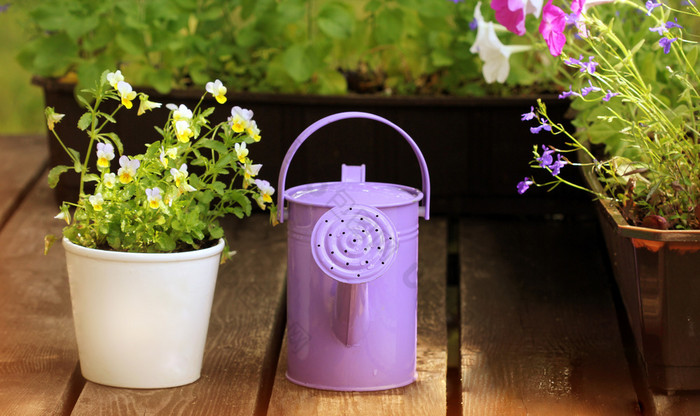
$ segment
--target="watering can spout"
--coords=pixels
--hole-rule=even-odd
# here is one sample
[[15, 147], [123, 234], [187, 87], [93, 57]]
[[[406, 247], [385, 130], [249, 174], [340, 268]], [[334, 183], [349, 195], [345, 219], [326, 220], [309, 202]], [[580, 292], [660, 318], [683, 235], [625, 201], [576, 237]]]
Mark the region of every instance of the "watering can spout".
[[361, 339], [366, 332], [369, 322], [368, 295], [367, 283], [356, 284], [338, 283], [336, 295], [336, 300], [333, 323], [333, 330], [338, 340], [347, 347], [356, 346], [360, 344]]

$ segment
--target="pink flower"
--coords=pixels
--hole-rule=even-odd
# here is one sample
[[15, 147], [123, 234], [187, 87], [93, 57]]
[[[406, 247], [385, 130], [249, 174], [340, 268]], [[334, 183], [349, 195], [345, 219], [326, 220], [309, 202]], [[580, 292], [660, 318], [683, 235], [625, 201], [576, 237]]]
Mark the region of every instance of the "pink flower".
[[526, 33], [525, 26], [525, 14], [524, 7], [525, 5], [523, 0], [491, 0], [491, 7], [495, 12], [496, 19], [501, 25], [505, 26], [508, 30], [521, 36]]
[[519, 35], [525, 35], [525, 18], [527, 14], [531, 14], [538, 18], [542, 7], [542, 0], [491, 0], [491, 7], [495, 12], [496, 20], [510, 31]]
[[539, 27], [539, 31], [542, 35], [549, 48], [550, 52], [553, 56], [558, 56], [561, 54], [563, 47], [566, 42], [566, 38], [563, 32], [565, 28], [567, 20], [567, 15], [563, 10], [556, 6], [552, 5], [552, 0], [549, 0], [542, 10], [543, 14], [543, 17]]

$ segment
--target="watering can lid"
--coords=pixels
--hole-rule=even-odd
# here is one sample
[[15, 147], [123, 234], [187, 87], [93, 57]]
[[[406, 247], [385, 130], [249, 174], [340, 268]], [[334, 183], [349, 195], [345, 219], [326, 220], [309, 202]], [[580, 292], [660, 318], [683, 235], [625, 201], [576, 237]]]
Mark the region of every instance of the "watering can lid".
[[306, 205], [329, 207], [342, 206], [349, 204], [360, 204], [381, 208], [407, 205], [420, 201], [423, 197], [423, 193], [415, 188], [401, 185], [375, 182], [325, 182], [301, 185], [285, 190], [285, 198], [290, 201]]

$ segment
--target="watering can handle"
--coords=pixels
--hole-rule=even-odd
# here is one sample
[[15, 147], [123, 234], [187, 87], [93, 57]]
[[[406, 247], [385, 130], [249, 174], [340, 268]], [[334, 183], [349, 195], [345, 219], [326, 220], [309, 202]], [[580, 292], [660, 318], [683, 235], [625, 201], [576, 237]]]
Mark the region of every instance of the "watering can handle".
[[362, 112], [342, 112], [328, 116], [317, 121], [309, 126], [297, 137], [288, 150], [283, 161], [280, 171], [278, 182], [278, 219], [281, 224], [284, 220], [284, 205], [285, 183], [287, 172], [292, 159], [296, 152], [305, 140], [312, 134], [324, 126], [339, 120], [354, 118], [362, 118], [378, 121], [391, 127], [403, 136], [403, 137], [410, 145], [420, 164], [424, 199], [423, 200], [423, 205], [420, 209], [420, 215], [427, 220], [429, 218], [430, 196], [430, 182], [428, 169], [424, 158], [420, 150], [413, 139], [402, 129], [392, 122], [384, 118], [370, 113]]

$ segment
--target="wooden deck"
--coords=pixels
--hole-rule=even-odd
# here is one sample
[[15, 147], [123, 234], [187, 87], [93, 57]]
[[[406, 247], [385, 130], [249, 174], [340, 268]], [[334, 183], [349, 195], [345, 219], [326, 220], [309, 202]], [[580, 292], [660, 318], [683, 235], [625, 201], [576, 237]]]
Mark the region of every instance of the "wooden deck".
[[63, 250], [59, 245], [43, 256], [43, 235], [60, 232], [62, 223], [52, 218], [58, 211], [45, 181], [47, 155], [43, 137], [0, 137], [0, 403], [0, 415], [431, 415], [700, 415], [700, 393], [659, 394], [648, 390], [630, 343], [631, 337], [616, 308], [617, 298], [594, 217], [556, 219], [491, 217], [435, 218], [420, 223], [418, 362], [418, 381], [406, 387], [380, 392], [361, 393], [320, 391], [297, 386], [284, 379], [286, 357], [285, 324], [286, 232], [284, 226], [270, 227], [263, 216], [230, 223], [227, 231], [238, 255], [220, 269], [201, 379], [184, 387], [155, 390], [136, 390], [105, 387], [84, 380], [80, 374]]

